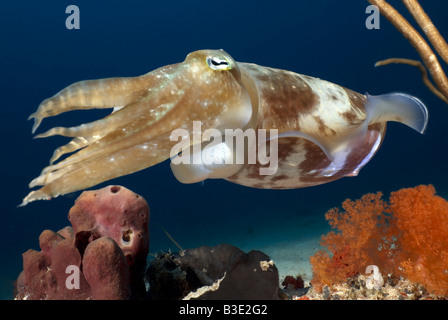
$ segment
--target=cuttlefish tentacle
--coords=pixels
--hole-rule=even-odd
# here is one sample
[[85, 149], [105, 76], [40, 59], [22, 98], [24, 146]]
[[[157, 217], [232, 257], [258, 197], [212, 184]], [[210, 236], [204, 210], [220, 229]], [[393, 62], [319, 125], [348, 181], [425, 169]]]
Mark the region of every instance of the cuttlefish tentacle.
[[[131, 103], [106, 116], [105, 118], [88, 123], [73, 127], [56, 127], [49, 130], [47, 132], [36, 135], [35, 138], [42, 138], [57, 135], [69, 137], [76, 137], [80, 136], [87, 137], [99, 136], [101, 137], [119, 127], [125, 127], [134, 121], [137, 121], [141, 118], [150, 118], [150, 120], [144, 120], [149, 122], [158, 121], [156, 116], [160, 115], [160, 110], [166, 110], [171, 104], [158, 101], [156, 94], [155, 96], [151, 96], [142, 101]], [[141, 109], [141, 104], [147, 104], [152, 111], [149, 116], [145, 114], [148, 113]]]
[[87, 137], [89, 138], [81, 137], [76, 137], [73, 139], [68, 143], [67, 144], [57, 148], [54, 152], [50, 160], [50, 165], [52, 164], [59, 159], [62, 155], [73, 152], [77, 150], [81, 149], [94, 142], [98, 140], [98, 138], [96, 137]]
[[[77, 109], [114, 108], [113, 112], [103, 119], [71, 128], [56, 127], [36, 137], [46, 137], [58, 134], [74, 138], [69, 143], [55, 150], [49, 165], [30, 183], [30, 187], [42, 186], [39, 190], [33, 191], [23, 200], [22, 206], [34, 200], [47, 199], [93, 186], [104, 181], [145, 169], [171, 157], [171, 168], [176, 178], [182, 183], [194, 183], [209, 178], [223, 178], [235, 183], [257, 188], [281, 189], [306, 187], [329, 182], [345, 176], [355, 176], [377, 151], [384, 138], [387, 121], [399, 121], [423, 134], [429, 117], [426, 108], [417, 98], [400, 93], [378, 96], [363, 95], [326, 81], [288, 71], [235, 62], [230, 55], [221, 50], [201, 50], [189, 54], [184, 62], [160, 68], [140, 77], [83, 81], [70, 86], [51, 98], [44, 101], [30, 118], [35, 120], [33, 132], [44, 118]], [[278, 165], [266, 175], [260, 170], [266, 163], [238, 163], [240, 149], [230, 141], [217, 139], [227, 137], [227, 129], [277, 132], [262, 139], [270, 156], [278, 152]], [[249, 158], [249, 153], [257, 149], [256, 141], [251, 141], [243, 152], [245, 161]], [[209, 133], [218, 140], [209, 145], [210, 140], [205, 133], [210, 129]], [[199, 132], [194, 122], [200, 122], [203, 133]], [[56, 163], [63, 154], [74, 153]], [[172, 140], [173, 136], [181, 138], [180, 142]], [[278, 150], [271, 148], [278, 145]]]
[[[132, 128], [144, 121], [145, 121], [147, 126], [152, 124], [159, 120], [165, 113], [171, 109], [173, 103], [164, 103], [157, 105], [150, 101], [148, 102], [144, 101], [130, 104], [122, 108], [103, 119], [87, 124], [69, 128], [59, 127], [53, 128], [45, 133], [37, 135], [35, 138], [41, 138], [56, 135], [60, 135], [75, 138], [67, 144], [55, 150], [50, 162], [51, 165], [64, 154], [78, 150], [92, 144], [106, 136], [109, 132], [117, 130], [119, 128], [128, 135], [132, 133]], [[149, 116], [140, 112], [142, 102], [147, 106], [154, 105], [151, 113]], [[108, 140], [103, 140], [98, 147], [99, 149]], [[82, 154], [81, 152], [78, 156]]]
[[[101, 161], [108, 157], [115, 159], [115, 153], [121, 150], [125, 150], [135, 145], [135, 141], [140, 141], [150, 143], [155, 138], [166, 133], [172, 124], [180, 126], [182, 122], [175, 116], [179, 114], [168, 116], [167, 113], [177, 106], [173, 103], [156, 117], [142, 117], [124, 127], [116, 127], [114, 131], [107, 134], [100, 139], [94, 141], [83, 149], [56, 164], [44, 168], [40, 176], [35, 179], [30, 183], [30, 187], [51, 183], [62, 175], [74, 170], [74, 166], [80, 164], [83, 168], [88, 160]], [[128, 106], [115, 113], [121, 113], [125, 112]], [[158, 118], [167, 116], [163, 121]], [[182, 103], [182, 99], [180, 99], [179, 103]]]
[[[148, 84], [151, 93], [139, 98], [101, 120], [87, 125], [73, 128], [54, 129], [45, 135], [59, 134], [78, 135], [71, 142], [55, 151], [51, 161], [57, 160], [62, 154], [77, 150], [77, 152], [57, 163], [44, 168], [40, 176], [30, 182], [30, 187], [44, 186], [40, 189], [32, 192], [23, 200], [22, 206], [34, 200], [47, 199], [88, 187], [110, 179], [135, 172], [154, 165], [169, 158], [171, 150], [176, 141], [170, 141], [172, 130], [182, 128], [190, 133], [193, 129], [191, 124], [198, 118], [204, 118], [202, 125], [204, 130], [211, 128], [244, 127], [251, 117], [252, 110], [249, 95], [239, 81], [238, 70], [232, 59], [227, 61], [234, 66], [232, 74], [223, 72], [220, 77], [204, 81], [204, 75], [213, 71], [203, 65], [208, 55], [203, 52], [189, 54], [184, 63], [166, 69], [160, 68], [156, 70], [163, 80], [153, 89], [154, 81]], [[118, 102], [109, 105], [122, 105], [123, 99]], [[208, 97], [214, 91], [213, 100]], [[194, 142], [192, 141], [184, 147], [188, 147]]]
[[[171, 95], [165, 92], [159, 92], [164, 90], [172, 93], [175, 89], [175, 83], [168, 81], [167, 85], [160, 85], [158, 90], [153, 89], [159, 94], [149, 94], [143, 98], [139, 99], [126, 105], [102, 119], [86, 124], [71, 128], [67, 128], [59, 127], [51, 129], [45, 133], [35, 137], [44, 137], [58, 134], [62, 135], [75, 137], [72, 141], [56, 150], [51, 158], [50, 163], [51, 164], [64, 154], [82, 149], [75, 154], [54, 165], [49, 166], [43, 169], [41, 176], [35, 179], [31, 182], [30, 186], [42, 185], [47, 181], [54, 180], [48, 178], [48, 173], [57, 171], [63, 168], [67, 169], [72, 166], [87, 159], [100, 157], [106, 153], [114, 152], [119, 149], [132, 145], [133, 133], [141, 133], [142, 128], [146, 128], [152, 125], [158, 121], [163, 117], [175, 106], [176, 99], [180, 101], [183, 97], [181, 94]], [[176, 70], [169, 65], [167, 70], [158, 69], [153, 72], [141, 77], [144, 81], [149, 80], [148, 86], [154, 85], [154, 73], [156, 73], [155, 78], [174, 78], [173, 72]], [[91, 92], [94, 89], [86, 89]], [[140, 78], [137, 82], [142, 82]], [[149, 135], [147, 139], [152, 138]], [[126, 144], [130, 139], [130, 143]], [[123, 102], [122, 97], [120, 101]]]
[[[131, 146], [97, 158], [92, 158], [83, 162], [81, 166], [70, 166], [54, 172], [50, 172], [47, 176], [42, 176], [43, 180], [34, 185], [44, 185], [41, 189], [31, 192], [23, 201], [24, 204], [36, 200], [41, 200], [76, 191], [80, 189], [88, 188], [92, 182], [96, 184], [124, 175], [138, 171], [168, 159], [172, 145], [166, 143], [169, 136], [161, 136], [150, 142], [145, 144]], [[129, 162], [128, 156], [131, 154], [135, 161]], [[90, 177], [93, 179], [82, 179], [82, 177]], [[108, 170], [103, 170], [106, 165]]]
[[[192, 92], [181, 95], [175, 93], [176, 104], [166, 104], [164, 100], [156, 99], [152, 101], [148, 99], [140, 102], [135, 105], [129, 105], [110, 115], [110, 117], [116, 117], [125, 112], [135, 114], [142, 110], [146, 110], [145, 115], [140, 117], [122, 127], [113, 127], [114, 131], [97, 141], [58, 163], [45, 168], [40, 176], [31, 182], [30, 187], [52, 182], [55, 178], [49, 179], [49, 172], [56, 172], [64, 168], [64, 174], [72, 166], [90, 159], [100, 159], [105, 155], [113, 153], [119, 150], [127, 148], [135, 144], [135, 141], [150, 141], [155, 137], [166, 132], [171, 132], [173, 129], [182, 127], [184, 122], [196, 114], [199, 110], [195, 112], [184, 108], [185, 105], [197, 100], [202, 101], [203, 97]], [[172, 97], [172, 93], [176, 87], [180, 87], [185, 88], [185, 85], [176, 85], [176, 81], [174, 80], [163, 89], [169, 92], [159, 95]], [[204, 121], [204, 128], [211, 127], [217, 127], [219, 119], [212, 117], [208, 122]], [[216, 107], [214, 112], [211, 104], [206, 110], [208, 113], [218, 115], [224, 111]], [[227, 110], [232, 114], [235, 119], [239, 118], [233, 111]], [[169, 121], [160, 122], [162, 117], [168, 117]], [[58, 172], [54, 177], [60, 176], [62, 172]], [[184, 127], [188, 130], [191, 124]], [[248, 101], [243, 101], [243, 104], [248, 103]], [[248, 121], [243, 118], [243, 123]], [[200, 105], [197, 109], [203, 109]], [[225, 118], [229, 117], [224, 114]], [[155, 105], [151, 104], [155, 101]], [[170, 113], [169, 117], [166, 115]], [[238, 95], [235, 96], [239, 99]]]
[[148, 87], [155, 86], [162, 81], [164, 73], [169, 73], [175, 65], [168, 66], [163, 70], [156, 70], [140, 77], [118, 77], [102, 79], [80, 81], [73, 84], [62, 90], [53, 96], [43, 101], [39, 106], [36, 112], [30, 115], [28, 119], [34, 119], [34, 124], [32, 130], [32, 134], [36, 131], [43, 119], [51, 116], [55, 116], [65, 112], [74, 110], [93, 109], [112, 108], [124, 106], [133, 101], [137, 100], [141, 97], [147, 95]]
[[[155, 124], [149, 123], [144, 129], [136, 130], [112, 132], [106, 136], [56, 164], [46, 167], [39, 176], [30, 183], [30, 187], [42, 185], [44, 186], [40, 191], [29, 195], [24, 201], [31, 201], [36, 200], [44, 194], [46, 199], [50, 195], [55, 196], [78, 190], [77, 186], [85, 183], [78, 181], [81, 177], [94, 175], [96, 184], [119, 176], [137, 171], [165, 160], [170, 156], [169, 152], [173, 144], [169, 139], [170, 131], [166, 131], [174, 122], [180, 126], [181, 122], [177, 119], [176, 114], [169, 115]], [[135, 145], [135, 140], [143, 142]], [[104, 170], [106, 166], [109, 170]]]

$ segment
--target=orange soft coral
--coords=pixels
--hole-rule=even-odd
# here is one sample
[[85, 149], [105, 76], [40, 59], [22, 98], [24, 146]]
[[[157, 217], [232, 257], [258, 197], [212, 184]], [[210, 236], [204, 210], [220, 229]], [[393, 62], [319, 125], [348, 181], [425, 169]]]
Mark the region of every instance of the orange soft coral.
[[436, 195], [435, 188], [431, 185], [428, 186], [423, 185], [413, 188], [404, 189], [391, 193], [390, 202], [391, 211], [396, 219], [396, 223], [397, 229], [401, 232], [397, 239], [398, 253], [397, 260], [399, 261], [403, 276], [414, 282], [421, 283], [430, 291], [436, 294], [448, 296], [448, 202], [444, 199]]
[[339, 209], [332, 209], [326, 214], [326, 218], [334, 230], [322, 238], [322, 245], [328, 250], [321, 250], [309, 259], [314, 270], [312, 284], [318, 291], [325, 284], [331, 285], [343, 281], [348, 277], [365, 272], [367, 265], [377, 265], [383, 274], [392, 273], [406, 277], [412, 281], [421, 283], [430, 291], [436, 294], [448, 296], [448, 202], [436, 195], [434, 187], [430, 185], [400, 190], [391, 194], [390, 201], [390, 206], [381, 199], [382, 193], [364, 195], [361, 199], [354, 201], [348, 200], [344, 201], [342, 213]]
[[319, 290], [323, 284], [333, 285], [335, 283], [340, 282], [351, 276], [364, 272], [366, 267], [370, 264], [369, 252], [371, 252], [372, 246], [377, 248], [378, 235], [381, 233], [380, 219], [382, 214], [386, 209], [385, 204], [381, 199], [382, 193], [375, 194], [366, 194], [360, 200], [352, 201], [348, 199], [342, 203], [343, 212], [336, 208], [329, 210], [325, 216], [334, 230], [322, 237], [322, 244], [329, 252], [322, 250], [318, 252], [310, 259], [313, 269], [313, 276], [312, 285]]

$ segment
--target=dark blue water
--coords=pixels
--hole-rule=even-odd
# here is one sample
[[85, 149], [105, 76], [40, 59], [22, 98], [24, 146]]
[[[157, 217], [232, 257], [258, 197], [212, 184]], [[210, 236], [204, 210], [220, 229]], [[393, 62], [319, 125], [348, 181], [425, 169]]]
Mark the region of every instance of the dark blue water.
[[[428, 106], [430, 117], [427, 133], [422, 136], [400, 124], [390, 123], [384, 143], [378, 153], [358, 176], [311, 188], [283, 191], [260, 190], [243, 187], [219, 180], [207, 180], [204, 184], [184, 185], [175, 180], [166, 162], [140, 172], [101, 184], [94, 189], [111, 184], [121, 184], [145, 197], [151, 206], [151, 252], [175, 248], [156, 224], [162, 224], [184, 248], [202, 245], [214, 245], [243, 235], [252, 236], [263, 234], [265, 241], [274, 243], [279, 240], [278, 232], [270, 234], [271, 229], [288, 231], [301, 216], [313, 216], [320, 222], [326, 210], [339, 205], [346, 198], [357, 198], [366, 193], [380, 190], [384, 193], [421, 184], [433, 183], [440, 194], [448, 194], [447, 174], [448, 152], [447, 118], [448, 106], [432, 95], [421, 82], [418, 71], [408, 66], [373, 67], [375, 61], [390, 57], [419, 58], [414, 50], [404, 38], [382, 17], [379, 30], [367, 30], [365, 25], [367, 1], [266, 1], [262, 0], [192, 1], [26, 1], [1, 3], [0, 22], [1, 162], [2, 188], [0, 206], [2, 232], [0, 243], [0, 298], [11, 299], [13, 283], [22, 268], [22, 253], [30, 248], [38, 249], [38, 236], [45, 229], [57, 230], [68, 225], [67, 212], [80, 192], [48, 201], [34, 202], [23, 208], [16, 207], [29, 191], [27, 185], [48, 163], [54, 149], [68, 140], [61, 137], [33, 140], [31, 133], [32, 122], [25, 121], [41, 102], [69, 84], [80, 80], [120, 76], [138, 76], [158, 67], [182, 61], [189, 52], [201, 49], [224, 49], [238, 61], [285, 69], [325, 79], [362, 93], [379, 94], [397, 91], [407, 92], [420, 97]], [[84, 123], [105, 116], [104, 112], [75, 112], [43, 121], [40, 132], [54, 126]], [[447, 3], [440, 1], [425, 1], [424, 6], [441, 32], [448, 36]], [[74, 3], [80, 8], [80, 30], [69, 30], [65, 27], [66, 7]], [[401, 4], [396, 7], [405, 12]]]

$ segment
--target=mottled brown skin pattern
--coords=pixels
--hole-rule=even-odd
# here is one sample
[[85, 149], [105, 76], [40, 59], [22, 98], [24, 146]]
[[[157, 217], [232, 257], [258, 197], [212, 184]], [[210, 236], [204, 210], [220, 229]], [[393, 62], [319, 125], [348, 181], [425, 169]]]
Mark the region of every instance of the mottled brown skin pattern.
[[[261, 165], [257, 162], [256, 164], [249, 164], [242, 170], [227, 180], [255, 188], [266, 189], [286, 189], [312, 186], [327, 183], [350, 175], [357, 166], [370, 152], [377, 138], [384, 138], [386, 126], [382, 123], [369, 126], [369, 135], [364, 144], [358, 149], [352, 151], [348, 156], [346, 169], [339, 171], [332, 176], [320, 176], [321, 171], [328, 167], [331, 161], [317, 145], [304, 139], [296, 138], [282, 138], [279, 143], [278, 156], [279, 167], [276, 175], [259, 175]], [[286, 162], [288, 158], [295, 155], [301, 147], [306, 153], [306, 159], [298, 165], [292, 168], [287, 168]], [[269, 144], [267, 148], [269, 151]]]
[[[379, 123], [368, 126], [368, 131], [363, 141], [359, 141], [357, 147], [352, 149], [347, 158], [343, 169], [336, 171], [330, 176], [321, 174], [332, 162], [319, 146], [308, 140], [294, 137], [279, 138], [278, 147], [278, 159], [279, 167], [275, 175], [259, 175], [260, 163], [249, 164], [236, 174], [228, 178], [229, 181], [256, 188], [269, 189], [284, 189], [306, 187], [330, 182], [346, 176], [355, 175], [354, 172], [360, 163], [368, 156], [378, 139], [384, 139], [386, 123]], [[310, 114], [318, 124], [318, 131], [321, 136], [335, 136], [344, 134], [331, 127], [331, 123], [326, 124], [320, 114], [314, 114], [320, 102], [320, 98], [305, 80], [313, 78], [286, 71], [269, 68], [263, 68], [264, 74], [255, 65], [244, 65], [263, 86], [258, 113], [258, 129], [279, 129], [279, 133], [297, 130], [313, 135], [299, 124], [300, 118]], [[340, 91], [328, 92], [329, 100], [336, 104], [343, 102], [340, 94], [345, 94], [350, 104], [349, 109], [340, 114], [348, 123], [347, 127], [357, 126], [364, 120], [366, 97], [346, 88], [340, 87]], [[298, 163], [291, 165], [289, 160], [295, 158]], [[275, 90], [270, 91], [272, 86]], [[380, 142], [376, 147], [380, 146]]]
[[[300, 126], [296, 120], [302, 114], [310, 113], [318, 102], [319, 98], [306, 83], [296, 76], [296, 74], [290, 73], [290, 74], [285, 71], [268, 68], [263, 68], [267, 73], [258, 73], [259, 66], [248, 64], [247, 68], [256, 73], [256, 80], [264, 83], [266, 87], [272, 87], [276, 89], [270, 94], [264, 94], [259, 106], [258, 128], [280, 128], [284, 131], [295, 130], [300, 130]], [[296, 85], [296, 89], [292, 89], [291, 85]]]

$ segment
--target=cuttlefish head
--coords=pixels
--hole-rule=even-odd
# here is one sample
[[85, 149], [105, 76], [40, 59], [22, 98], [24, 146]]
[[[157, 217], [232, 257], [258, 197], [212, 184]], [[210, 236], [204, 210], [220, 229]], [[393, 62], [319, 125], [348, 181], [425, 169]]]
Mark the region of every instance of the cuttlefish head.
[[[253, 114], [250, 97], [242, 82], [240, 70], [232, 57], [222, 50], [203, 50], [189, 53], [184, 62], [159, 68], [140, 77], [128, 78], [113, 78], [83, 81], [73, 84], [41, 103], [37, 111], [29, 117], [35, 121], [33, 133], [44, 118], [77, 109], [114, 108], [113, 112], [104, 118], [93, 122], [69, 128], [57, 127], [37, 136], [42, 137], [61, 135], [75, 138], [67, 144], [55, 150], [49, 166], [43, 169], [42, 174], [30, 183], [30, 187], [44, 186], [40, 189], [32, 192], [23, 200], [23, 205], [35, 200], [45, 199], [87, 188], [108, 180], [144, 169], [170, 158], [179, 158], [195, 145], [201, 145], [205, 140], [210, 141], [210, 137], [201, 134], [211, 128], [223, 135], [225, 129], [246, 128]], [[208, 175], [197, 177], [197, 167], [180, 165], [173, 167], [173, 172], [180, 181], [185, 182], [199, 181]], [[226, 145], [221, 144], [218, 149], [213, 149], [209, 155], [223, 157], [232, 156], [231, 150], [226, 150]], [[181, 147], [176, 150], [171, 150], [181, 137]], [[74, 154], [56, 163], [61, 156], [68, 153]], [[181, 134], [173, 138], [172, 132], [181, 130]], [[200, 123], [200, 133], [193, 123]], [[200, 140], [190, 138], [199, 134]]]
[[182, 93], [178, 92], [179, 96], [184, 95], [181, 99], [185, 98], [188, 99], [188, 106], [184, 105], [181, 107], [189, 109], [188, 120], [193, 121], [199, 121], [203, 122], [204, 129], [209, 128], [224, 129], [244, 127], [250, 119], [252, 114], [252, 109], [249, 96], [241, 81], [241, 74], [237, 64], [229, 54], [222, 50], [200, 50], [188, 54], [184, 62], [178, 65], [174, 75], [172, 85], [176, 86]]
[[[189, 54], [183, 64], [179, 68], [183, 69], [179, 74], [179, 82], [185, 81], [185, 87], [190, 87], [194, 97], [189, 105], [189, 114], [182, 118], [187, 120], [186, 128], [184, 123], [181, 129], [186, 129], [193, 134], [193, 140], [186, 139], [179, 145], [180, 149], [174, 148], [170, 155], [172, 160], [171, 167], [174, 175], [182, 183], [192, 183], [202, 181], [208, 178], [221, 178], [229, 176], [237, 172], [243, 166], [235, 164], [235, 147], [225, 141], [224, 133], [225, 129], [243, 129], [247, 127], [253, 115], [253, 111], [249, 94], [242, 82], [240, 70], [232, 57], [222, 50], [201, 50]], [[199, 140], [194, 138], [197, 134], [198, 124], [191, 129], [190, 125], [195, 122], [201, 124], [200, 130], [204, 133]], [[204, 147], [204, 143], [211, 142], [209, 129], [214, 129], [213, 137], [214, 145]], [[185, 138], [187, 131], [179, 131], [174, 133], [178, 137]], [[179, 154], [175, 153], [182, 150], [182, 159], [178, 158]], [[216, 130], [221, 137], [218, 142]]]

